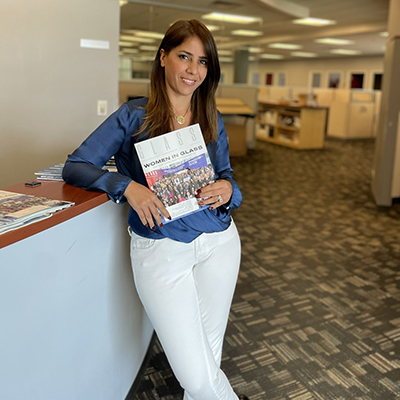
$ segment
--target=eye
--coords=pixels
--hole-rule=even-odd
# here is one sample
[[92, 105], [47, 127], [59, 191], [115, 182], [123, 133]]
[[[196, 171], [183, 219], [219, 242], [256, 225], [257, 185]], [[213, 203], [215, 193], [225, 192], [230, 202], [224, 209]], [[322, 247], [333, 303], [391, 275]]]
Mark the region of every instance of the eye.
[[188, 60], [188, 56], [184, 54], [180, 54], [178, 55], [179, 57], [180, 58], [184, 60]]
[[208, 65], [208, 61], [203, 59], [204, 60], [201, 60], [199, 61], [201, 65], [206, 66]]

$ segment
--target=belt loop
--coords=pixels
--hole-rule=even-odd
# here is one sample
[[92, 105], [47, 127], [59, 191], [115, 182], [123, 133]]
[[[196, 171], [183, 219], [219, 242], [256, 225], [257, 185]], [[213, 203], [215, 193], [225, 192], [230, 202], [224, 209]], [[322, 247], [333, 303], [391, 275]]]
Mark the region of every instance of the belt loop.
[[131, 237], [132, 237], [132, 233], [133, 233], [131, 228], [129, 224], [127, 230], [130, 236]]

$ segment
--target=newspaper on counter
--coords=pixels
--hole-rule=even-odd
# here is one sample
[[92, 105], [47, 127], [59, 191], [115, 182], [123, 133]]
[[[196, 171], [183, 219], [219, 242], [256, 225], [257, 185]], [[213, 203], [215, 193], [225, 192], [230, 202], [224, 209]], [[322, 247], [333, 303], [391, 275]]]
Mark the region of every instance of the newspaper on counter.
[[73, 202], [54, 200], [46, 198], [0, 190], [0, 235], [7, 232], [50, 217], [57, 211], [74, 205]]
[[[197, 190], [215, 181], [215, 175], [199, 124], [196, 124], [134, 144], [149, 187], [157, 196], [171, 215], [172, 220], [209, 207], [208, 205], [200, 206], [195, 196]], [[168, 224], [169, 220], [160, 214], [163, 222]]]

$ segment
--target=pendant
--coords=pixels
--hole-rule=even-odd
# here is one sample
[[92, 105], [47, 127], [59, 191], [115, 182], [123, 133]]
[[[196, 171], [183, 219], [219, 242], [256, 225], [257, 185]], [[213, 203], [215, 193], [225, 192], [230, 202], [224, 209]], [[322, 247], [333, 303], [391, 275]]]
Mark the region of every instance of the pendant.
[[180, 123], [180, 125], [184, 124], [185, 120], [186, 119], [182, 116], [177, 116], [176, 119], [179, 125]]

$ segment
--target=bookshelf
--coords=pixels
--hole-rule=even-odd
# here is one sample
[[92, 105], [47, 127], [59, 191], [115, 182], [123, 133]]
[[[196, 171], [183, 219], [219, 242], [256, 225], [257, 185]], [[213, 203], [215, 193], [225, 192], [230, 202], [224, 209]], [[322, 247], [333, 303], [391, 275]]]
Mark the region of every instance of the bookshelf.
[[319, 106], [303, 106], [291, 103], [261, 101], [258, 108], [257, 119], [258, 128], [256, 135], [257, 139], [264, 140], [273, 143], [297, 149], [318, 149], [323, 148], [327, 115], [327, 108]]

